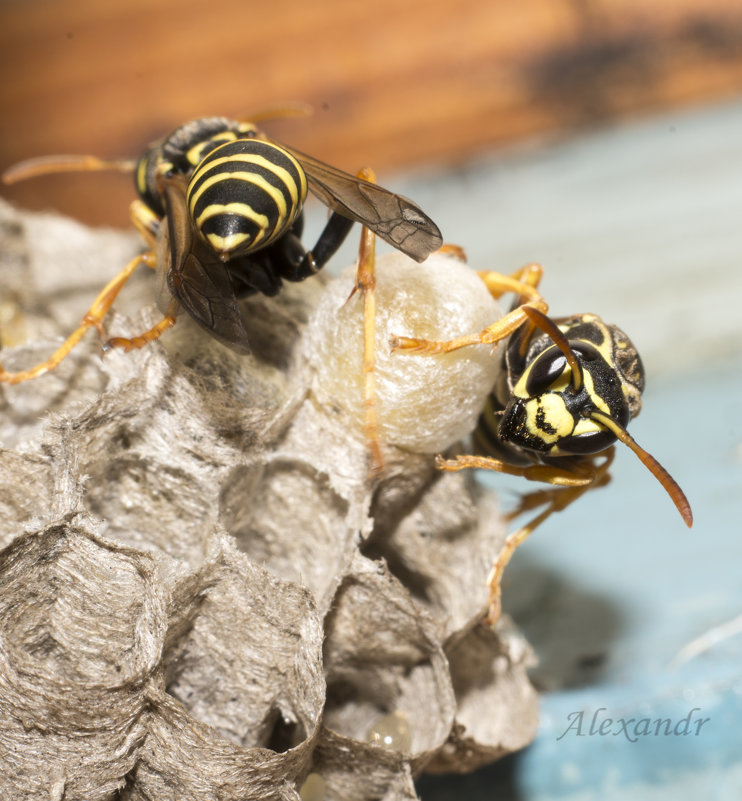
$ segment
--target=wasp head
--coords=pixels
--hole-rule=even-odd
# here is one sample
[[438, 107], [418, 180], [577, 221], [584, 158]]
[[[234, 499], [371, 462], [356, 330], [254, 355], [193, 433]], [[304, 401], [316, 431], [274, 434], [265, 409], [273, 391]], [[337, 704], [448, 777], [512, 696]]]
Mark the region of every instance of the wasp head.
[[607, 326], [595, 315], [581, 315], [561, 322], [557, 329], [561, 342], [555, 343], [555, 333], [550, 331], [536, 338], [527, 358], [525, 367], [513, 388], [511, 398], [504, 410], [499, 430], [500, 436], [508, 442], [550, 457], [594, 454], [602, 452], [616, 441], [616, 434], [601, 421], [605, 415], [623, 429], [640, 408], [643, 385], [643, 372], [638, 355], [626, 335], [614, 326]]

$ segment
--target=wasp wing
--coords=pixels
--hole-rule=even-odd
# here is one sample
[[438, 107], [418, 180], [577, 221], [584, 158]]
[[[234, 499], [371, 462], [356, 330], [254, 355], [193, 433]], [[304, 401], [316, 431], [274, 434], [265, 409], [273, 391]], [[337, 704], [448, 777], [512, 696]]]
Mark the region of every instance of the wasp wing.
[[419, 262], [423, 261], [442, 245], [442, 237], [436, 224], [413, 202], [382, 187], [349, 174], [293, 149], [282, 145], [299, 160], [306, 173], [310, 190], [330, 209], [350, 219], [360, 222], [397, 249]]
[[195, 230], [187, 209], [185, 198], [185, 180], [181, 175], [170, 178], [160, 178], [160, 186], [165, 204], [167, 226], [163, 268], [169, 292], [196, 322], [208, 332], [233, 349], [245, 353], [250, 351], [247, 334], [233, 285], [226, 265], [218, 259], [202, 241]]

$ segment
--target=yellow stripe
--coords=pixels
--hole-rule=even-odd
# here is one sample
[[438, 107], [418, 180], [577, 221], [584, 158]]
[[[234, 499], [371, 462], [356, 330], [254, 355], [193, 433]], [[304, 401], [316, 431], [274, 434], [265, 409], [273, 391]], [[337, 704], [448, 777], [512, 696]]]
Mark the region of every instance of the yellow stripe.
[[301, 202], [303, 203], [306, 198], [307, 192], [307, 185], [306, 174], [300, 162], [288, 151], [281, 149], [281, 151], [293, 164], [299, 176], [301, 185]]
[[608, 365], [614, 366], [613, 338], [609, 329], [602, 319], [596, 315], [590, 313], [581, 315], [577, 323], [559, 326], [560, 330], [569, 338], [569, 334], [571, 329], [580, 324], [591, 324], [600, 331], [603, 338], [603, 342], [599, 345], [592, 341], [592, 339], [585, 338], [583, 339], [597, 349]]
[[[201, 168], [196, 170], [190, 180], [193, 184], [204, 170], [211, 170], [224, 164], [239, 162], [258, 165], [266, 169], [281, 180], [291, 197], [292, 204], [296, 205], [299, 200], [296, 183], [288, 170], [275, 164], [262, 156], [247, 154], [237, 154], [231, 156], [214, 159], [205, 164]], [[306, 194], [306, 181], [303, 171], [294, 158], [293, 160], [297, 165], [302, 184], [302, 202]], [[225, 179], [229, 177], [248, 176], [252, 174], [243, 172], [233, 173], [221, 172], [218, 177]], [[193, 203], [204, 189], [199, 187]]]
[[189, 164], [196, 166], [203, 160], [202, 151], [209, 143], [218, 143], [218, 145], [225, 144], [229, 142], [234, 141], [238, 138], [236, 132], [224, 131], [214, 135], [208, 139], [200, 142], [193, 146], [186, 154], [186, 158]]
[[[199, 198], [204, 191], [213, 185], [229, 178], [235, 178], [257, 186], [272, 198], [276, 205], [278, 212], [278, 219], [276, 227], [281, 227], [287, 215], [287, 210], [285, 197], [281, 191], [272, 185], [264, 178], [253, 173], [243, 172], [236, 172], [227, 174], [220, 173], [205, 180], [196, 192], [189, 197], [189, 208], [192, 214]], [[196, 221], [198, 225], [204, 214], [212, 206], [207, 206]], [[231, 204], [236, 206], [242, 204]]]
[[217, 253], [232, 253], [248, 239], [248, 234], [233, 234], [227, 237], [223, 237], [213, 234], [206, 235], [206, 239]]
[[147, 159], [143, 158], [139, 161], [137, 170], [136, 181], [137, 189], [140, 195], [144, 196], [147, 190], [146, 177], [147, 163]]
[[607, 404], [601, 396], [597, 394], [592, 377], [588, 370], [583, 370], [583, 374], [585, 379], [585, 384], [586, 390], [591, 401], [600, 411], [602, 411], [609, 416], [611, 416], [610, 410]]
[[[249, 219], [257, 224], [260, 230], [253, 241], [254, 245], [261, 241], [265, 236], [269, 221], [266, 216], [255, 212], [249, 205], [238, 203], [212, 204], [206, 208], [196, 221], [197, 227], [201, 230], [204, 222], [212, 217], [222, 214], [232, 214]], [[228, 253], [247, 240], [249, 235], [245, 233], [237, 233], [226, 237], [221, 237], [215, 234], [208, 234], [204, 236], [211, 243], [215, 250]]]

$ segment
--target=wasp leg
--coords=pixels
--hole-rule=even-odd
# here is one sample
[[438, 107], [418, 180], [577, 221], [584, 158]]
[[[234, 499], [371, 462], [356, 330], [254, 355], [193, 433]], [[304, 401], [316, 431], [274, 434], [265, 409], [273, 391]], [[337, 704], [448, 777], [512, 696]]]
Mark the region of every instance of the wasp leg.
[[[169, 305], [167, 314], [155, 326], [139, 335], [131, 338], [117, 337], [106, 339], [103, 345], [104, 352], [116, 348], [121, 348], [126, 352], [140, 348], [157, 339], [175, 324], [179, 305], [174, 299]], [[153, 252], [155, 248], [157, 233], [162, 220], [140, 200], [134, 200], [130, 206], [130, 218], [137, 231]], [[153, 255], [145, 264], [155, 270], [157, 266], [156, 260]]]
[[[523, 325], [530, 322], [521, 305], [492, 325], [477, 333], [472, 334], [445, 341], [439, 341], [405, 337], [393, 337], [390, 341], [391, 349], [430, 354], [447, 353], [468, 346], [480, 344], [494, 345], [506, 338]], [[548, 312], [548, 305], [542, 298], [530, 301], [525, 305], [535, 308], [544, 313]]]
[[498, 298], [505, 293], [512, 292], [518, 296], [520, 304], [495, 323], [479, 332], [445, 341], [438, 341], [407, 337], [393, 337], [390, 341], [391, 349], [428, 354], [446, 353], [468, 346], [480, 344], [494, 345], [506, 338], [525, 324], [532, 325], [524, 309], [525, 305], [546, 314], [549, 306], [536, 289], [543, 273], [541, 265], [533, 264], [519, 269], [511, 277], [494, 272], [483, 272], [479, 274], [493, 297]]
[[141, 334], [130, 338], [118, 337], [113, 337], [106, 340], [103, 346], [104, 352], [116, 348], [122, 348], [126, 353], [143, 347], [159, 338], [163, 333], [171, 328], [175, 325], [179, 304], [174, 298], [168, 306], [168, 310], [164, 317], [154, 326]]
[[447, 471], [457, 471], [463, 469], [487, 469], [536, 481], [567, 487], [581, 486], [592, 481], [590, 472], [585, 473], [575, 465], [568, 469], [542, 464], [533, 464], [525, 466], [517, 466], [494, 458], [474, 455], [462, 455], [450, 460], [444, 459], [440, 456], [436, 457], [436, 466], [440, 469]]
[[586, 457], [578, 462], [571, 463], [569, 468], [561, 468], [550, 465], [531, 465], [523, 467], [509, 465], [498, 460], [472, 456], [461, 456], [454, 460], [437, 459], [438, 468], [450, 471], [478, 467], [524, 477], [529, 480], [540, 481], [554, 485], [551, 489], [538, 490], [523, 496], [518, 507], [507, 516], [509, 520], [541, 506], [546, 507], [529, 522], [508, 536], [502, 549], [494, 562], [488, 578], [489, 598], [488, 614], [484, 622], [488, 625], [495, 625], [501, 614], [502, 576], [515, 551], [533, 532], [540, 525], [554, 513], [563, 510], [590, 489], [604, 486], [610, 479], [609, 470], [615, 454], [615, 446], [600, 454], [604, 460], [598, 465], [593, 457]]
[[[353, 221], [333, 211], [313, 249], [302, 253], [301, 258], [294, 260], [289, 256], [285, 257], [285, 265], [281, 270], [281, 276], [289, 281], [300, 282], [317, 273], [335, 253], [345, 240], [353, 224]], [[304, 251], [297, 237], [284, 237], [283, 245], [288, 249], [291, 244], [295, 250]]]
[[104, 337], [105, 335], [102, 322], [122, 288], [141, 263], [151, 267], [155, 267], [155, 256], [150, 252], [146, 252], [133, 258], [120, 273], [109, 282], [99, 294], [92, 305], [83, 317], [81, 323], [49, 359], [27, 370], [18, 372], [6, 372], [0, 364], [0, 382], [14, 384], [32, 379], [53, 369], [66, 357], [90, 328], [95, 327]]
[[518, 269], [508, 276], [492, 271], [479, 271], [478, 275], [487, 287], [491, 295], [496, 299], [509, 292], [519, 295], [521, 304], [529, 300], [538, 300], [542, 298], [537, 290], [543, 275], [543, 267], [536, 263], [530, 263]]
[[464, 248], [458, 245], [450, 243], [444, 243], [436, 252], [437, 254], [446, 255], [465, 263], [467, 262], [467, 257]]
[[[378, 436], [378, 424], [376, 411], [375, 374], [375, 344], [376, 298], [375, 249], [376, 235], [363, 225], [361, 233], [355, 282], [346, 303], [360, 290], [363, 299], [364, 315], [363, 360], [362, 364], [364, 393], [363, 398], [364, 420], [364, 432], [369, 452], [371, 475], [378, 475], [383, 469], [384, 463]], [[358, 173], [358, 177], [375, 184], [375, 173], [369, 168], [364, 168]]]
[[[372, 475], [377, 475], [383, 470], [383, 459], [379, 442], [376, 409], [375, 376], [375, 327], [376, 313], [375, 234], [363, 225], [361, 235], [355, 284], [350, 297], [359, 289], [362, 295], [364, 304], [363, 371], [364, 394], [363, 398], [364, 418], [364, 431], [369, 450]], [[374, 182], [374, 174], [369, 168], [360, 173], [359, 177]]]
[[[103, 345], [104, 352], [116, 348], [121, 348], [126, 352], [143, 347], [158, 338], [175, 324], [178, 307], [177, 302], [173, 300], [169, 306], [168, 312], [163, 319], [150, 329], [137, 336], [131, 338], [115, 337], [107, 339]], [[162, 220], [155, 214], [140, 200], [134, 200], [130, 207], [130, 219], [140, 235], [153, 251], [156, 246], [156, 235]], [[154, 258], [146, 264], [154, 269], [157, 265]]]

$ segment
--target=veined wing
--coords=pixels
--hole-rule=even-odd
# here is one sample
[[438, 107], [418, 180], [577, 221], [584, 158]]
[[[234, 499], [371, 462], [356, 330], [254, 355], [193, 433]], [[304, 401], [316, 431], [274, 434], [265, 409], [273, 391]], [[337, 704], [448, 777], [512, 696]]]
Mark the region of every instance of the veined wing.
[[190, 316], [208, 332], [233, 349], [245, 353], [250, 351], [248, 340], [237, 298], [225, 263], [219, 260], [195, 232], [185, 203], [185, 180], [182, 175], [169, 178], [161, 177], [161, 187], [165, 203], [168, 241], [165, 251], [167, 262], [164, 266], [168, 289]]
[[330, 209], [350, 219], [360, 222], [397, 249], [419, 262], [423, 261], [442, 245], [442, 237], [436, 224], [412, 201], [375, 184], [351, 175], [282, 144], [291, 153], [299, 160], [306, 173], [310, 190]]

